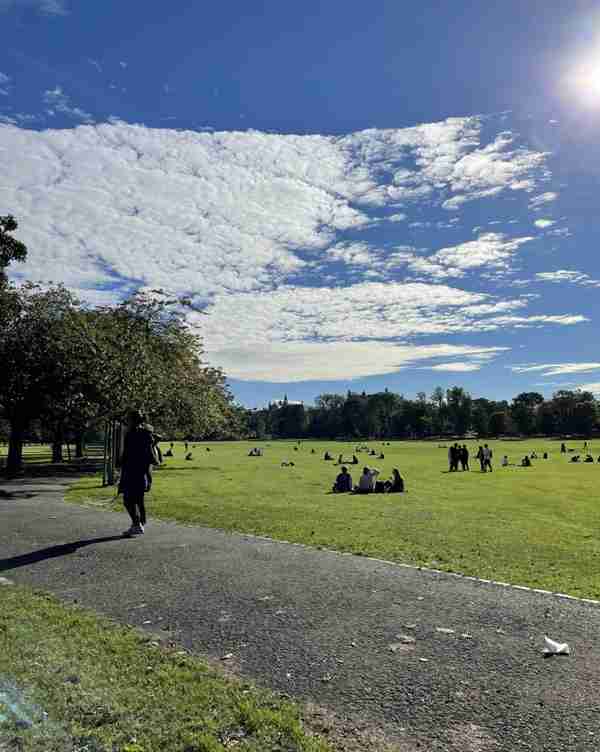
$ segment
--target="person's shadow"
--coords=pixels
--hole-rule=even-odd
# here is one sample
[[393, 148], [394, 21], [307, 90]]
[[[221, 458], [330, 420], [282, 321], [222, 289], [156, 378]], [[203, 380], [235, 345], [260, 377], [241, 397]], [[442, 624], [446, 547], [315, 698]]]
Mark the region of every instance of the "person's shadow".
[[129, 540], [124, 535], [113, 535], [104, 537], [82, 540], [64, 544], [55, 545], [25, 554], [20, 555], [5, 559], [0, 559], [0, 572], [9, 570], [57, 557], [72, 554], [82, 547], [99, 543], [120, 540]]

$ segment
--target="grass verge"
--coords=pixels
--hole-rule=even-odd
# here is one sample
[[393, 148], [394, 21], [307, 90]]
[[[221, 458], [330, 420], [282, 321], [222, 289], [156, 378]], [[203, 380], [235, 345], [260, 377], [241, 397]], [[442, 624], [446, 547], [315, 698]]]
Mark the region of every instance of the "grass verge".
[[132, 628], [120, 626], [80, 608], [63, 605], [52, 596], [17, 586], [0, 587], [0, 750], [52, 752], [221, 752], [234, 748], [242, 752], [331, 752], [332, 747], [305, 727], [300, 706], [234, 677], [228, 677], [196, 656], [191, 656], [172, 643], [160, 643]]

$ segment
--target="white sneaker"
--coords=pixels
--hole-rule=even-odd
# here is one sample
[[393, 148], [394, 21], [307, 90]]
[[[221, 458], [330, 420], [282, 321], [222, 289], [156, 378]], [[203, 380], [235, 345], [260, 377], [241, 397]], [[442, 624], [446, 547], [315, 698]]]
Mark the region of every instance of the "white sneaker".
[[144, 533], [144, 528], [142, 524], [137, 524], [132, 527], [132, 534], [135, 535], [143, 535]]

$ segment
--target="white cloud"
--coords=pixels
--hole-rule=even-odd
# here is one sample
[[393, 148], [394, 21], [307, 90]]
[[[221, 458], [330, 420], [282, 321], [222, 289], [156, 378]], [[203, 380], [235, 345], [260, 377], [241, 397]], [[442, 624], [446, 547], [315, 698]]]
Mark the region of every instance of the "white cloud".
[[537, 209], [543, 208], [545, 205], [554, 201], [558, 198], [558, 194], [555, 192], [546, 192], [532, 198], [529, 204], [530, 208]]
[[79, 108], [71, 105], [70, 98], [64, 92], [60, 86], [56, 86], [54, 90], [46, 90], [44, 93], [44, 102], [50, 107], [45, 111], [51, 116], [59, 112], [75, 119], [87, 122], [93, 122], [93, 118], [90, 114]]
[[600, 370], [600, 363], [590, 362], [592, 363], [572, 363], [550, 364], [541, 364], [514, 366], [510, 367], [512, 371], [519, 374], [534, 372], [542, 372], [544, 376], [556, 376]]
[[[339, 355], [324, 367], [337, 374], [334, 378], [345, 379], [344, 372], [362, 375], [388, 372], [384, 361], [374, 356], [351, 367], [345, 354], [353, 352], [350, 345], [361, 344], [372, 346], [374, 354], [379, 352], [377, 345], [385, 343], [396, 346], [418, 338], [494, 331], [506, 327], [522, 328], [552, 324], [579, 323], [577, 317], [509, 316], [505, 313], [528, 304], [521, 300], [498, 300], [479, 293], [472, 293], [441, 284], [364, 282], [346, 287], [313, 288], [284, 286], [272, 291], [255, 294], [219, 295], [207, 309], [208, 316], [198, 317], [210, 362], [224, 366], [231, 376], [243, 379], [263, 368], [261, 361], [264, 351], [269, 353], [269, 368], [278, 374], [276, 379], [272, 374], [266, 380], [291, 381], [314, 377], [302, 376], [300, 371], [301, 353], [334, 352], [336, 347]], [[331, 349], [306, 349], [307, 344], [332, 345]], [[437, 351], [440, 356], [460, 353]], [[241, 343], [232, 349], [231, 342]], [[288, 360], [293, 361], [293, 367], [288, 367]]]
[[506, 270], [510, 268], [512, 259], [520, 246], [534, 239], [533, 237], [525, 237], [509, 239], [505, 235], [498, 233], [483, 233], [475, 240], [442, 249], [426, 257], [420, 256], [409, 250], [403, 250], [387, 257], [389, 264], [406, 264], [410, 271], [437, 279], [464, 277], [467, 272], [477, 269]]
[[0, 0], [0, 12], [21, 8], [32, 8], [46, 15], [67, 15], [68, 12], [65, 0]]
[[470, 363], [466, 362], [450, 362], [448, 363], [441, 363], [430, 367], [430, 370], [446, 372], [472, 372], [480, 369], [482, 364], [477, 362]]
[[574, 270], [566, 270], [562, 269], [551, 272], [542, 272], [536, 273], [535, 277], [541, 281], [546, 281], [555, 283], [568, 282], [584, 286], [600, 287], [600, 280], [593, 279], [588, 274]]
[[535, 226], [541, 229], [545, 229], [554, 225], [555, 221], [548, 219], [537, 219], [534, 223]]
[[[403, 130], [367, 131], [342, 137], [277, 135], [254, 132], [203, 133], [144, 128], [119, 122], [43, 132], [0, 126], [0, 205], [10, 206], [19, 219], [19, 237], [31, 248], [27, 262], [18, 267], [19, 278], [62, 281], [93, 301], [108, 301], [138, 287], [163, 287], [172, 293], [190, 293], [210, 313], [200, 323], [211, 362], [225, 366], [233, 377], [299, 381], [327, 372], [338, 378], [388, 372], [407, 362], [408, 349], [446, 347], [431, 342], [431, 337], [550, 325], [571, 325], [587, 319], [576, 314], [527, 316], [525, 298], [501, 299], [440, 284], [388, 281], [396, 268], [438, 280], [476, 270], [501, 271], [510, 267], [513, 256], [529, 237], [509, 238], [499, 233], [483, 233], [474, 241], [442, 248], [428, 257], [408, 246], [397, 246], [391, 253], [355, 236], [374, 228], [391, 234], [402, 230], [379, 221], [400, 204], [423, 200], [440, 206], [454, 193], [476, 197], [489, 190], [521, 190], [544, 161], [540, 153], [509, 147], [509, 137], [499, 136], [491, 146], [481, 146], [477, 118], [455, 119]], [[72, 106], [60, 86], [45, 93], [53, 110], [88, 116]], [[330, 277], [332, 263], [341, 261], [370, 280], [349, 286], [347, 279]], [[460, 363], [482, 362], [462, 351], [435, 351], [444, 359], [460, 356]], [[414, 342], [428, 337], [429, 345]]]
[[400, 222], [404, 221], [407, 217], [407, 215], [402, 213], [394, 213], [396, 214], [389, 215], [386, 219], [391, 222]]
[[249, 358], [245, 348], [226, 347], [218, 352], [218, 362], [232, 378], [243, 380], [261, 380], [279, 383], [312, 380], [347, 380], [367, 377], [374, 374], [387, 374], [419, 365], [424, 361], [441, 357], [471, 355], [483, 350], [497, 354], [505, 348], [479, 348], [466, 346], [436, 345], [414, 346], [383, 342], [346, 342], [341, 346], [333, 342], [273, 342], [262, 346], [259, 358]]

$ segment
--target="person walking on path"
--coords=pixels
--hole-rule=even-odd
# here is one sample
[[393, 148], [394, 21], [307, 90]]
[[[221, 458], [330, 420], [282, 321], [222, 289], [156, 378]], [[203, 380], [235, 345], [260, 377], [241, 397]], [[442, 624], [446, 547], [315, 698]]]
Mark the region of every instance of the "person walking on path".
[[151, 432], [144, 427], [145, 417], [138, 411], [134, 410], [129, 413], [127, 425], [128, 429], [125, 436], [124, 447], [121, 463], [121, 474], [119, 482], [118, 492], [123, 493], [124, 505], [130, 516], [132, 525], [123, 535], [131, 536], [143, 534], [146, 521], [146, 514], [144, 500], [144, 494], [149, 488], [148, 480], [150, 476], [150, 468], [156, 461], [153, 449], [153, 437]]

